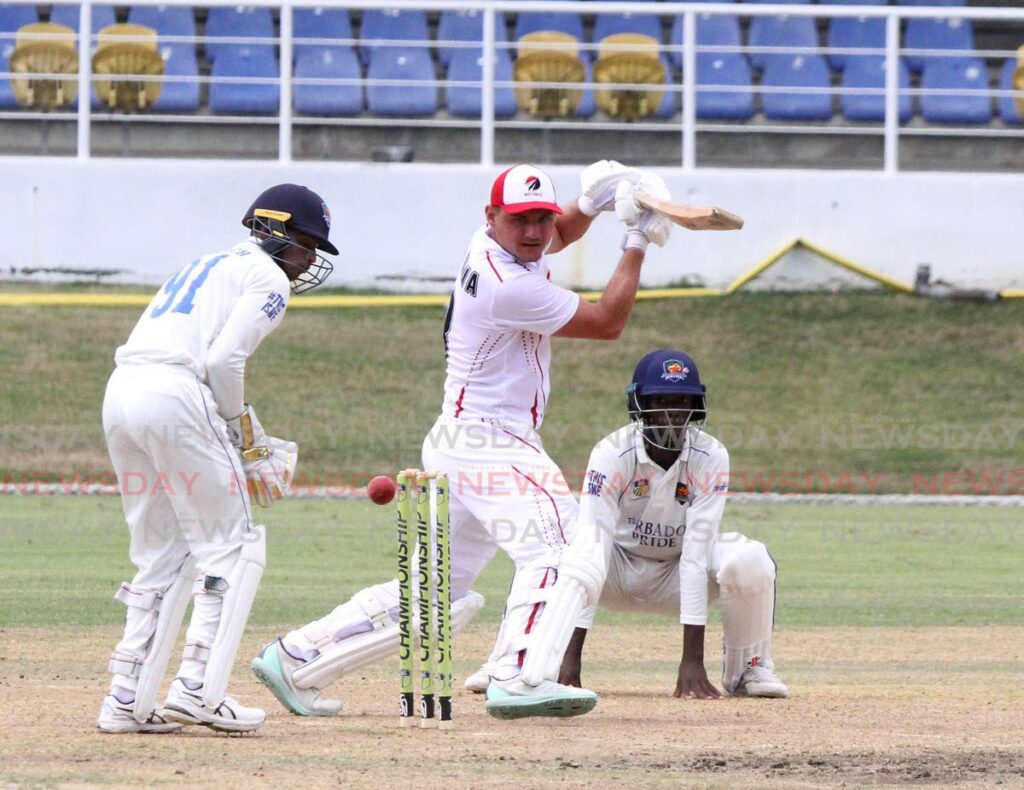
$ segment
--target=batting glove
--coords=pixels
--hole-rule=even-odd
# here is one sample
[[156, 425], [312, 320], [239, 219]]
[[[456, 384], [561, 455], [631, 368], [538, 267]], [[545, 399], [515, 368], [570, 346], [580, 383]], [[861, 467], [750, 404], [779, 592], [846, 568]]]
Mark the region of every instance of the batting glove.
[[[654, 211], [637, 207], [633, 199], [632, 185], [623, 183], [617, 192], [616, 209], [624, 219], [627, 229], [621, 245], [621, 249], [638, 249], [645, 252], [650, 241], [663, 247], [671, 233], [671, 223], [669, 219]], [[629, 210], [619, 211], [619, 205], [633, 207]]]
[[618, 185], [623, 181], [632, 182], [639, 180], [641, 174], [638, 170], [623, 165], [613, 160], [601, 160], [589, 166], [583, 170], [580, 177], [581, 187], [581, 195], [577, 202], [580, 211], [587, 216], [592, 217], [603, 211], [611, 211], [614, 205]]

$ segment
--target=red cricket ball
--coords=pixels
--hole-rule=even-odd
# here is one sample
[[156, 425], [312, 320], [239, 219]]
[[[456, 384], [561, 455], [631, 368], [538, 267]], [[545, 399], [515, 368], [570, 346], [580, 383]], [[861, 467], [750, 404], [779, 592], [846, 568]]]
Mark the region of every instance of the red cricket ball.
[[393, 500], [396, 493], [396, 484], [390, 477], [384, 476], [378, 476], [371, 479], [367, 486], [367, 493], [371, 500], [380, 505], [384, 505], [389, 503]]

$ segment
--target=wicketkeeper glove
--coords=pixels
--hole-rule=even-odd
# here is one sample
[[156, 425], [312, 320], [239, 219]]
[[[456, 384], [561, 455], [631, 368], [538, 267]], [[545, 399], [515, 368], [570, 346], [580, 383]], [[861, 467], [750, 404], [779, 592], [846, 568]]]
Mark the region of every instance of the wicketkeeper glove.
[[297, 464], [298, 448], [296, 443], [266, 436], [264, 445], [241, 450], [243, 472], [250, 498], [263, 508], [270, 507], [276, 499], [280, 499], [289, 493]]
[[580, 211], [591, 218], [602, 211], [609, 211], [613, 208], [618, 185], [623, 181], [634, 182], [640, 179], [641, 172], [631, 167], [625, 166], [613, 160], [601, 160], [589, 166], [583, 170], [580, 177], [581, 187], [581, 195], [577, 202]]

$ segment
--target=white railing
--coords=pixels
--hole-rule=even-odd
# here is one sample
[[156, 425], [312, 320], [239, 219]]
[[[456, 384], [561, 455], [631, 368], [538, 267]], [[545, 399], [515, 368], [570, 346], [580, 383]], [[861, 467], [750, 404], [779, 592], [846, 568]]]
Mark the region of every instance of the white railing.
[[[685, 170], [697, 168], [696, 141], [700, 132], [877, 135], [884, 136], [884, 171], [891, 174], [899, 170], [899, 139], [905, 135], [949, 136], [953, 135], [1024, 138], [1024, 128], [1005, 128], [996, 123], [981, 127], [901, 126], [899, 116], [900, 95], [919, 96], [943, 91], [919, 88], [899, 89], [899, 57], [918, 55], [933, 57], [964, 55], [1005, 58], [1015, 56], [1015, 50], [946, 51], [905, 49], [900, 44], [900, 22], [907, 19], [936, 17], [1021, 22], [1024, 44], [1024, 8], [971, 8], [957, 7], [800, 5], [740, 3], [612, 2], [476, 0], [299, 0], [248, 0], [245, 5], [277, 9], [279, 16], [279, 37], [273, 39], [161, 37], [169, 41], [278, 44], [280, 73], [278, 78], [163, 77], [164, 81], [267, 83], [279, 85], [279, 111], [277, 116], [180, 115], [148, 114], [129, 115], [93, 112], [89, 100], [79, 100], [77, 113], [3, 112], [0, 118], [67, 120], [77, 121], [77, 158], [90, 159], [92, 122], [201, 123], [277, 124], [279, 161], [292, 160], [292, 130], [295, 125], [387, 126], [480, 128], [480, 164], [493, 165], [496, 133], [501, 130], [534, 128], [651, 131], [677, 130], [681, 139], [680, 163]], [[482, 86], [482, 114], [481, 119], [357, 117], [295, 117], [292, 104], [293, 70], [293, 9], [310, 7], [341, 8], [357, 11], [375, 9], [424, 10], [430, 12], [477, 9], [483, 12], [483, 42], [438, 41], [400, 42], [405, 46], [483, 48], [482, 82], [416, 81], [407, 84], [442, 86]], [[515, 49], [517, 43], [495, 41], [495, 13], [513, 14], [532, 11], [581, 14], [616, 13], [649, 14], [683, 17], [683, 41], [660, 46], [663, 54], [679, 54], [683, 63], [681, 84], [664, 87], [682, 94], [680, 120], [633, 122], [495, 119], [495, 88], [512, 88], [516, 83], [496, 81], [494, 67], [497, 48]], [[696, 83], [697, 19], [702, 14], [748, 17], [781, 15], [830, 18], [851, 17], [884, 18], [886, 22], [885, 50], [849, 49], [700, 46], [701, 52], [778, 52], [860, 55], [886, 55], [884, 124], [733, 123], [700, 122], [696, 115], [697, 87], [723, 92], [747, 89]], [[91, 46], [79, 46], [79, 97], [91, 97]], [[237, 6], [236, 0], [204, 0], [200, 4], [178, 0], [134, 0], [133, 5]], [[753, 84], [749, 89], [757, 93], [823, 93], [822, 88], [776, 87]], [[91, 31], [93, 0], [82, 0], [79, 31]], [[353, 39], [302, 39], [303, 43], [357, 45], [369, 42]], [[828, 94], [858, 93], [878, 95], [878, 89], [829, 87]], [[978, 91], [996, 99], [1021, 94], [996, 88]], [[304, 80], [306, 84], [347, 84], [353, 80]], [[399, 82], [359, 78], [361, 85]], [[583, 85], [591, 89], [610, 87], [591, 82]], [[581, 43], [581, 49], [596, 50], [597, 44]], [[35, 4], [32, 0], [6, 0], [10, 3]], [[956, 95], [972, 95], [972, 91], [957, 89]]]

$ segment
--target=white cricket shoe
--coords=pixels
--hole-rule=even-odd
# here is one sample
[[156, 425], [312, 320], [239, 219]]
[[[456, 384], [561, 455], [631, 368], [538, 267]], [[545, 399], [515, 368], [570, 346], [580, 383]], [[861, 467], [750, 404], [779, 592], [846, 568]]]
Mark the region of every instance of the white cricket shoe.
[[508, 680], [491, 679], [486, 691], [486, 700], [485, 708], [488, 714], [497, 718], [510, 719], [529, 717], [570, 717], [585, 714], [596, 706], [599, 697], [595, 692], [585, 689], [562, 685], [552, 681], [545, 681], [535, 686], [528, 685], [518, 677]]
[[139, 723], [134, 716], [134, 703], [122, 703], [110, 693], [103, 700], [97, 722], [97, 727], [100, 732], [107, 733], [163, 733], [174, 732], [183, 728], [180, 723], [169, 721], [158, 713], [154, 711], [145, 722]]
[[485, 693], [491, 681], [491, 665], [486, 663], [464, 680], [464, 688], [474, 693]]
[[737, 687], [733, 694], [739, 696], [775, 698], [787, 698], [789, 694], [787, 686], [779, 679], [772, 669], [760, 665], [756, 665], [745, 670]]
[[228, 695], [224, 699], [217, 707], [212, 709], [204, 704], [202, 697], [202, 688], [192, 691], [178, 678], [173, 681], [163, 708], [159, 712], [165, 719], [186, 724], [206, 726], [214, 730], [232, 733], [242, 733], [252, 731], [260, 727], [265, 721], [265, 712], [258, 708], [245, 707]]
[[276, 638], [264, 647], [250, 665], [254, 674], [290, 712], [302, 716], [337, 716], [343, 708], [343, 701], [322, 696], [322, 690], [315, 688], [302, 689], [296, 686], [292, 679], [293, 671], [304, 663], [287, 652], [280, 638]]

